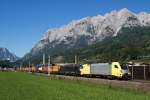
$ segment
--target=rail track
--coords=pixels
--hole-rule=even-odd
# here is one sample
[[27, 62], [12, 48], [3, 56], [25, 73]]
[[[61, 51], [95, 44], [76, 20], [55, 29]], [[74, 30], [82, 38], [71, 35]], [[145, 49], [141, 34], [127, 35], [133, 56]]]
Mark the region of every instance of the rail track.
[[51, 73], [51, 75], [40, 73], [33, 73], [36, 75], [40, 75], [44, 76], [57, 78], [61, 80], [73, 80], [78, 82], [83, 81], [84, 81], [100, 85], [109, 85], [111, 87], [120, 87], [124, 88], [133, 89], [139, 91], [137, 90], [142, 90], [144, 92], [149, 92], [150, 94], [150, 81], [142, 80], [111, 80], [107, 79], [95, 78], [89, 78], [85, 77], [73, 76], [57, 75], [52, 75]]

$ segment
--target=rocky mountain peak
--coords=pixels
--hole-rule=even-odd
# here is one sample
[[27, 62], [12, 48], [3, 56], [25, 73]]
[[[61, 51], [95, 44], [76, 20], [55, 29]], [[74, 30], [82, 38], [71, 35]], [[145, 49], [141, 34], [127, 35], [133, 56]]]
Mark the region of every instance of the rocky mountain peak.
[[122, 27], [142, 26], [146, 26], [150, 25], [150, 14], [144, 13], [143, 12], [138, 14], [136, 14], [130, 11], [126, 8], [124, 8], [120, 10], [114, 10], [109, 13], [105, 14], [104, 16], [100, 15], [91, 17], [87, 17], [77, 20], [75, 20], [68, 24], [59, 28], [51, 29], [50, 29], [44, 34], [42, 38], [36, 45], [32, 50], [32, 53], [35, 53], [42, 49], [46, 46], [49, 45], [50, 47], [48, 48], [55, 48], [55, 46], [60, 45], [68, 45], [67, 48], [75, 46], [78, 44], [83, 44], [83, 40], [85, 44], [88, 45], [95, 43], [97, 41], [101, 41], [106, 37], [118, 36], [117, 35], [118, 33]]
[[11, 53], [7, 48], [4, 48], [0, 47], [0, 60], [7, 60], [12, 61], [12, 62], [17, 60], [18, 58], [15, 54]]

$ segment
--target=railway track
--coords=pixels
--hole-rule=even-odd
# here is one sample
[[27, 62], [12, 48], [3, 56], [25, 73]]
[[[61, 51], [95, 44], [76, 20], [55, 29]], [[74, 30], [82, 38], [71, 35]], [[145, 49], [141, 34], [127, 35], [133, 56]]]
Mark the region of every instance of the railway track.
[[57, 75], [51, 75], [53, 74], [49, 75], [41, 73], [35, 73], [35, 75], [40, 75], [44, 76], [57, 78], [61, 80], [74, 80], [79, 82], [80, 81], [84, 81], [100, 85], [109, 85], [111, 87], [119, 87], [132, 89], [137, 90], [141, 90], [145, 92], [150, 92], [150, 81], [140, 80], [111, 80], [107, 79], [95, 78], [89, 78], [85, 77], [73, 76]]

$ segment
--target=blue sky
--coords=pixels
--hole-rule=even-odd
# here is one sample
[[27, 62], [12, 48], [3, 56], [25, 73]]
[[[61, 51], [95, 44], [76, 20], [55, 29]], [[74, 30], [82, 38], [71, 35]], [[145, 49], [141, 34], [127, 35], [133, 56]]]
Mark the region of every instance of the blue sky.
[[117, 9], [127, 8], [132, 11], [137, 13], [142, 11], [149, 12], [150, 12], [150, 0], [0, 0], [0, 47], [4, 47], [8, 48], [11, 52], [15, 53], [17, 56], [22, 57], [25, 53], [29, 52], [34, 45], [38, 42], [42, 36], [44, 32], [45, 32], [50, 28], [59, 27], [64, 25], [68, 23], [73, 20], [79, 19], [88, 16], [94, 16], [99, 14], [103, 15], [108, 12], [112, 10]]

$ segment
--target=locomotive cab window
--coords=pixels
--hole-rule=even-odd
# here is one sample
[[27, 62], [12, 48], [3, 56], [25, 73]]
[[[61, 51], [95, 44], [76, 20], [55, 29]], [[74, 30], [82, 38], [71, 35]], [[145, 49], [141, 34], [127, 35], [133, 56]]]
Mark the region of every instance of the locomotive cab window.
[[81, 70], [83, 67], [81, 64], [80, 66]]
[[113, 66], [116, 68], [118, 68], [118, 66], [116, 65]]
[[128, 64], [126, 63], [121, 63], [121, 68], [125, 70], [129, 69], [128, 68]]

